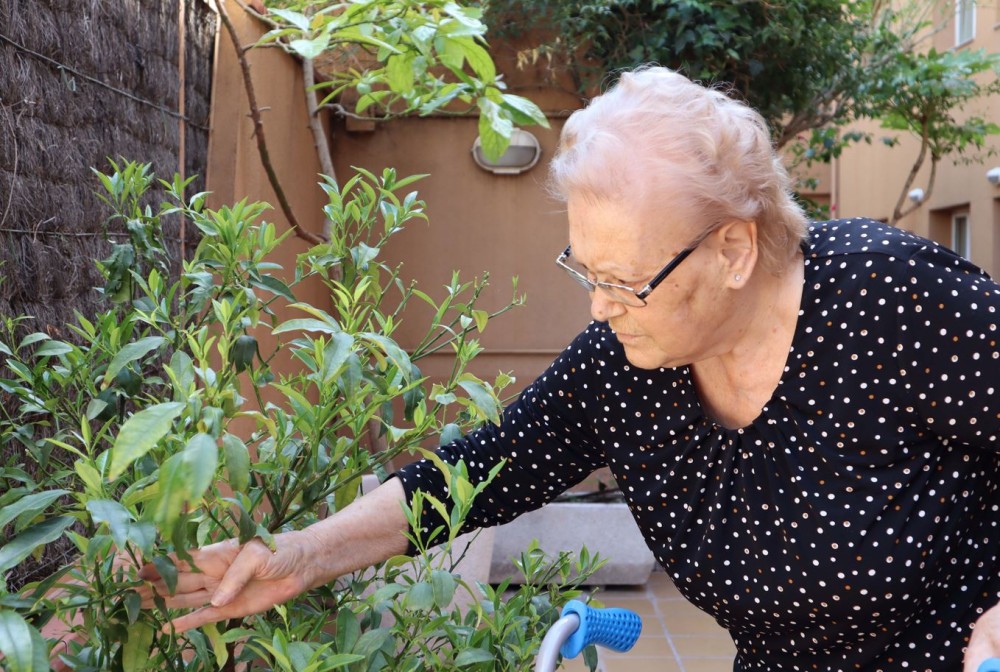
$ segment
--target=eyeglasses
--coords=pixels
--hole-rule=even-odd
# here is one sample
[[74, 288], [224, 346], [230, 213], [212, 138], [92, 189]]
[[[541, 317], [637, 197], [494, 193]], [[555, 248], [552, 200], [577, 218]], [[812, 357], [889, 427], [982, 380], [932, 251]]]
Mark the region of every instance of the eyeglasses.
[[563, 252], [557, 257], [556, 264], [568, 273], [571, 278], [591, 293], [599, 288], [613, 301], [633, 307], [643, 307], [647, 305], [645, 300], [654, 289], [665, 280], [670, 273], [698, 247], [703, 238], [692, 245], [684, 249], [665, 266], [644, 286], [639, 290], [623, 285], [598, 281], [593, 281], [584, 273], [566, 263], [571, 253], [571, 246], [567, 246]]

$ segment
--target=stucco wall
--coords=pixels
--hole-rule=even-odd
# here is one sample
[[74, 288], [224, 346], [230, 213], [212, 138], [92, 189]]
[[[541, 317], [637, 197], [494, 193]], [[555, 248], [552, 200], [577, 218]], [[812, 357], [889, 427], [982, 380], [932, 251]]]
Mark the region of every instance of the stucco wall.
[[[588, 321], [588, 298], [553, 263], [567, 242], [564, 208], [547, 196], [543, 185], [547, 161], [553, 154], [562, 117], [579, 103], [574, 95], [524, 82], [541, 79], [538, 71], [514, 72], [510, 76], [511, 89], [540, 103], [552, 118], [552, 130], [532, 128], [542, 145], [542, 161], [531, 171], [519, 176], [496, 176], [475, 166], [470, 150], [478, 132], [476, 117], [407, 118], [386, 123], [369, 132], [346, 131], [343, 120], [332, 124], [333, 154], [338, 179], [342, 184], [353, 174], [352, 165], [378, 172], [390, 165], [401, 175], [429, 172], [430, 176], [412, 186], [426, 202], [430, 224], [415, 223], [392, 240], [384, 253], [387, 261], [404, 264], [403, 278], [417, 280], [420, 288], [439, 300], [455, 269], [467, 280], [488, 271], [492, 283], [482, 299], [482, 308], [495, 309], [507, 303], [512, 293], [511, 278], [518, 276], [518, 292], [526, 295], [526, 304], [493, 322], [481, 338], [486, 350], [472, 369], [478, 375], [491, 380], [498, 371], [513, 372], [519, 380], [511, 393], [531, 382]], [[275, 49], [248, 52], [274, 164], [302, 225], [315, 233], [322, 230], [323, 193], [316, 185], [320, 169], [308, 128], [299, 65]], [[220, 31], [208, 188], [213, 192], [210, 204], [216, 206], [245, 198], [277, 202], [257, 155], [247, 101], [233, 49], [225, 31]], [[404, 347], [414, 345], [423, 331], [426, 315], [419, 308], [408, 313], [397, 336]], [[261, 35], [267, 29], [246, 15], [233, 1], [227, 4], [245, 45]], [[292, 237], [283, 246], [276, 260], [290, 270], [308, 243]], [[319, 284], [298, 293], [298, 298], [322, 307], [329, 304], [325, 289]], [[431, 377], [443, 373], [451, 359], [444, 355], [421, 361], [422, 370]], [[289, 226], [277, 209], [268, 214], [283, 231]]]
[[[970, 218], [971, 260], [995, 276], [1000, 272], [1000, 189], [986, 181], [986, 171], [1000, 164], [1000, 156], [991, 156], [982, 163], [955, 163], [954, 157], [946, 157], [939, 162], [934, 188], [922, 207], [900, 221], [899, 226], [947, 245], [951, 243], [951, 215], [957, 212], [967, 212]], [[837, 210], [842, 216], [867, 216], [877, 218], [888, 218], [919, 150], [917, 139], [904, 135], [899, 146], [891, 149], [876, 141], [873, 145], [860, 144], [846, 151], [834, 169], [839, 178]], [[975, 40], [960, 47], [994, 52], [1000, 51], [1000, 9], [992, 4], [977, 3]], [[930, 39], [938, 50], [954, 48], [953, 3], [941, 0], [936, 17], [941, 28]], [[995, 98], [978, 102], [959, 114], [978, 114], [1000, 124], [1000, 100]], [[891, 134], [874, 123], [855, 124], [858, 129], [870, 131], [877, 138]], [[926, 189], [930, 165], [924, 165], [913, 186]], [[988, 144], [995, 150], [1000, 147], [1000, 141], [994, 136]]]
[[[526, 295], [526, 304], [493, 321], [480, 340], [486, 349], [476, 368], [485, 376], [500, 370], [515, 372], [521, 384], [530, 382], [589, 320], [587, 296], [555, 266], [554, 259], [567, 243], [564, 207], [548, 197], [544, 189], [545, 165], [556, 146], [558, 119], [551, 130], [532, 129], [542, 145], [543, 159], [533, 170], [518, 176], [500, 176], [484, 171], [474, 163], [470, 151], [478, 131], [475, 118], [399, 119], [379, 127], [375, 132], [359, 134], [337, 129], [334, 146], [338, 175], [345, 180], [355, 164], [376, 172], [393, 165], [401, 175], [429, 173], [429, 177], [413, 185], [427, 203], [428, 224], [416, 223], [393, 239], [386, 251], [388, 260], [404, 263], [404, 277], [417, 279], [423, 290], [440, 299], [454, 269], [460, 269], [465, 280], [488, 271], [491, 286], [483, 296], [482, 307], [493, 310], [505, 304], [512, 294], [512, 278], [518, 277], [517, 291]], [[426, 310], [413, 310], [398, 333], [403, 346], [414, 346], [423, 333]], [[434, 375], [450, 358], [450, 353], [442, 356], [440, 364], [425, 366], [425, 371]]]

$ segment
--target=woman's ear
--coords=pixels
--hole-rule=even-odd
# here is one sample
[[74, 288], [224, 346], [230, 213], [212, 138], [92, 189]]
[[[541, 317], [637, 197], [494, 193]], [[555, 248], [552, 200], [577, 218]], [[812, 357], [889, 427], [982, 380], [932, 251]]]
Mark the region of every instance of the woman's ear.
[[758, 256], [758, 247], [757, 226], [755, 221], [734, 220], [725, 224], [713, 233], [715, 240], [721, 266], [726, 283], [733, 288], [739, 288], [746, 284], [755, 268]]

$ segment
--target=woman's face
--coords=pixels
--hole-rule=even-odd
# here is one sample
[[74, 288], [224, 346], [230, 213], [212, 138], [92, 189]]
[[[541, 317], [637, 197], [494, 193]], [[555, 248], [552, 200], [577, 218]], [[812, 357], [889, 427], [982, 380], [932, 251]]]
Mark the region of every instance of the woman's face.
[[[686, 365], [722, 354], [732, 333], [727, 324], [735, 310], [732, 291], [727, 291], [725, 262], [717, 236], [709, 235], [646, 299], [647, 306], [634, 307], [613, 301], [606, 293], [598, 290], [591, 294], [591, 313], [595, 320], [608, 322], [632, 364], [645, 369]], [[689, 220], [682, 220], [680, 213], [648, 212], [629, 204], [571, 196], [568, 201], [570, 239], [573, 261], [586, 268], [592, 279], [624, 285], [639, 289], [682, 250], [697, 241], [700, 229]]]

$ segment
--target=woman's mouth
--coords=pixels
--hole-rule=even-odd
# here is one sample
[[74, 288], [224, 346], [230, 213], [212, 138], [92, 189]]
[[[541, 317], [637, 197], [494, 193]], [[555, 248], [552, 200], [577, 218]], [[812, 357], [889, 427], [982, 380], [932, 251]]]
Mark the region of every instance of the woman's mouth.
[[619, 332], [615, 332], [616, 337], [622, 345], [629, 345], [634, 343], [639, 340], [640, 336], [632, 334], [627, 334]]

